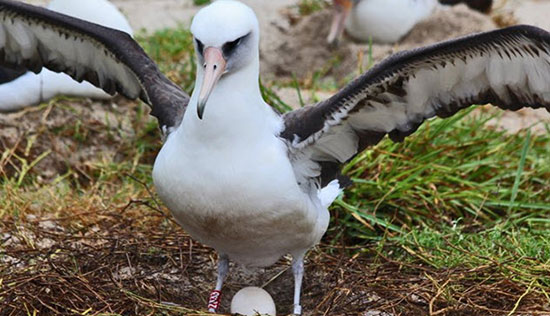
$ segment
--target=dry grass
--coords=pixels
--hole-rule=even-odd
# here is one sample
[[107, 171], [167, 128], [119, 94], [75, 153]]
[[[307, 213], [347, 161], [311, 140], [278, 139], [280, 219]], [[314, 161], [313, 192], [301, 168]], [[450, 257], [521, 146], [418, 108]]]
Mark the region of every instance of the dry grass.
[[[155, 208], [146, 206], [150, 201], [134, 200], [127, 204], [85, 208], [80, 201], [87, 200], [90, 196], [72, 200], [75, 204], [62, 209], [54, 217], [46, 214], [39, 216], [28, 214], [21, 218], [5, 219], [2, 224], [1, 280], [0, 295], [2, 315], [101, 315], [203, 315], [198, 311], [206, 306], [206, 298], [215, 278], [215, 255], [211, 250], [192, 241], [170, 218]], [[505, 315], [513, 311], [517, 314], [541, 315], [548, 314], [548, 298], [533, 286], [522, 285], [509, 279], [497, 263], [470, 268], [434, 269], [420, 259], [421, 254], [415, 254], [410, 262], [396, 261], [384, 253], [400, 250], [400, 245], [386, 245], [382, 251], [367, 246], [362, 254], [350, 257], [344, 245], [328, 246], [324, 244], [311, 253], [308, 259], [303, 298], [306, 315], [365, 315], [366, 310], [386, 312], [390, 315]], [[248, 284], [262, 285], [288, 268], [288, 262], [283, 260], [275, 266], [255, 274], [238, 271], [232, 274], [226, 285], [223, 308], [227, 309], [229, 299], [235, 291]], [[281, 312], [289, 312], [292, 301], [292, 277], [287, 270], [266, 287], [273, 295]]]

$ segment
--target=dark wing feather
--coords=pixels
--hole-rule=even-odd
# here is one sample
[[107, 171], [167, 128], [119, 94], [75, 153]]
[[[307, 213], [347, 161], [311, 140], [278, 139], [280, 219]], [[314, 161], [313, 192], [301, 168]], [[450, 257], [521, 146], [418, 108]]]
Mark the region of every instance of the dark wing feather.
[[18, 68], [23, 67], [38, 73], [44, 66], [53, 71], [66, 73], [79, 82], [86, 80], [110, 94], [119, 93], [131, 99], [140, 98], [152, 107], [151, 114], [157, 117], [162, 130], [166, 132], [180, 123], [189, 98], [178, 86], [166, 78], [138, 44], [126, 33], [41, 8], [14, 1], [0, 0], [0, 65]]
[[532, 26], [515, 26], [509, 28], [483, 33], [393, 55], [351, 83], [329, 99], [312, 106], [302, 108], [288, 113], [284, 116], [285, 128], [281, 134], [288, 142], [296, 173], [303, 176], [299, 180], [305, 181], [315, 176], [324, 184], [338, 176], [336, 166], [347, 161], [368, 146], [376, 144], [387, 134], [393, 141], [400, 141], [415, 131], [425, 119], [436, 116], [447, 117], [470, 105], [490, 103], [503, 109], [517, 110], [523, 107], [538, 108], [543, 107], [550, 111], [550, 33]]
[[438, 1], [442, 4], [449, 5], [455, 5], [460, 3], [464, 3], [469, 7], [475, 10], [485, 13], [489, 13], [491, 10], [493, 4], [493, 0], [440, 0]]
[[16, 79], [26, 73], [26, 69], [15, 69], [8, 67], [4, 67], [0, 66], [0, 84], [2, 84], [10, 82]]

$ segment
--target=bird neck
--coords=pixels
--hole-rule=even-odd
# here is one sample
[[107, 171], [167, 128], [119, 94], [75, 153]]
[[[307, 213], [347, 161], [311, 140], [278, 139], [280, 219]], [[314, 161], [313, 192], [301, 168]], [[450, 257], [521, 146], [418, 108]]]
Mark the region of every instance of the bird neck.
[[278, 133], [282, 127], [281, 120], [270, 107], [266, 104], [261, 95], [259, 83], [259, 57], [257, 56], [254, 60], [244, 67], [233, 73], [229, 73], [223, 76], [216, 85], [208, 99], [202, 120], [198, 118], [197, 111], [198, 96], [203, 78], [202, 68], [198, 71], [194, 91], [191, 97], [189, 105], [177, 134], [188, 141], [193, 140], [199, 143], [208, 144], [215, 146], [235, 145], [239, 142], [246, 143], [254, 142], [259, 138]]

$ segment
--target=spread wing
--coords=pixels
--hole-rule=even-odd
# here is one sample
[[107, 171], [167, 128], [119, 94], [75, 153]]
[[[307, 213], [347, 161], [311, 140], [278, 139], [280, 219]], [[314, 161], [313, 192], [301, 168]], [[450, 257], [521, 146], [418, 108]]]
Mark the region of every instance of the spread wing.
[[387, 134], [393, 141], [400, 141], [417, 130], [423, 121], [434, 116], [448, 117], [473, 104], [492, 104], [502, 109], [517, 110], [524, 107], [537, 108], [543, 107], [550, 111], [550, 34], [544, 30], [529, 26], [516, 26], [508, 28], [469, 36], [418, 49], [395, 54], [352, 82], [332, 97], [315, 105], [289, 112], [284, 116], [285, 128], [280, 136], [287, 140], [292, 161], [299, 181], [317, 181], [324, 185], [339, 175], [339, 166], [367, 147], [376, 144]]
[[168, 132], [180, 123], [189, 98], [178, 86], [166, 78], [138, 44], [126, 33], [51, 11], [46, 9], [8, 0], [0, 0], [0, 65], [18, 69], [25, 68], [39, 73], [43, 66], [53, 71], [66, 73], [79, 82], [86, 80], [110, 94], [119, 93], [131, 99], [140, 98], [152, 107], [151, 114], [156, 116], [163, 131]]

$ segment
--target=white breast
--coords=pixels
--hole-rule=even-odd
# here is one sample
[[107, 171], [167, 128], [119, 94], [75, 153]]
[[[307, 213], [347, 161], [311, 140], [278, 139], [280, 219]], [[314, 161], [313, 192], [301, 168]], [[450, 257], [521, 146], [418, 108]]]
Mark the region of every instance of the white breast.
[[[158, 156], [154, 166], [153, 177], [158, 194], [171, 211], [179, 224], [196, 239], [220, 252], [228, 255], [231, 259], [248, 266], [266, 266], [272, 264], [282, 255], [306, 250], [319, 241], [328, 224], [328, 211], [311, 201], [310, 197], [299, 188], [283, 142], [267, 129], [256, 129], [243, 139], [226, 139], [222, 137], [206, 142], [195, 133], [188, 132], [194, 123], [187, 121], [188, 130], [181, 128], [171, 134]], [[233, 128], [246, 127], [231, 120], [225, 120], [233, 123]], [[186, 115], [194, 115], [193, 110], [189, 108]], [[208, 132], [212, 132], [216, 127], [210, 127]], [[226, 135], [232, 134], [226, 130]]]

